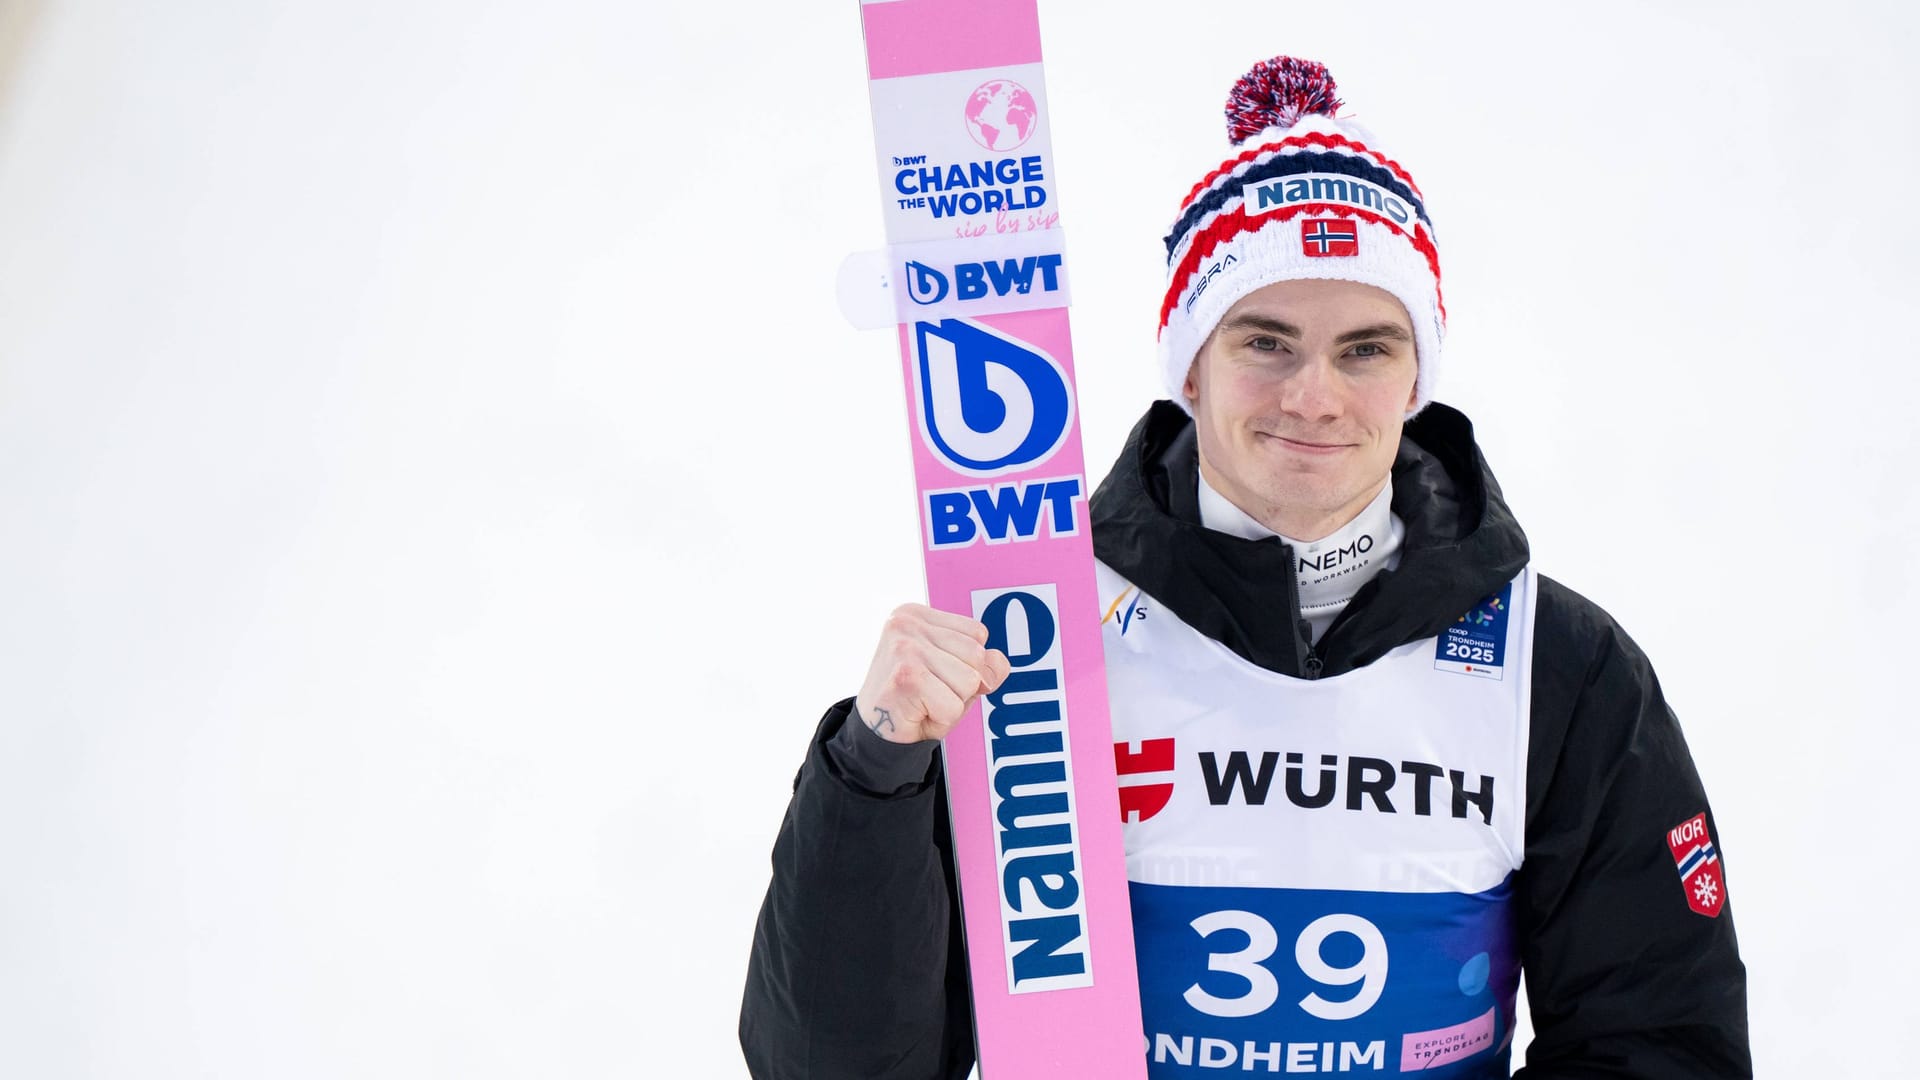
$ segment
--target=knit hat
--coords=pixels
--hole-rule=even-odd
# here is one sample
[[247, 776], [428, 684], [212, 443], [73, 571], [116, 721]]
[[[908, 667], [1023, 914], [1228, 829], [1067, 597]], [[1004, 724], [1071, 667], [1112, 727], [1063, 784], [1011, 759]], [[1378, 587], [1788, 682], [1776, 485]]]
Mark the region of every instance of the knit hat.
[[1417, 348], [1416, 412], [1431, 400], [1445, 326], [1437, 248], [1421, 194], [1406, 169], [1380, 152], [1373, 136], [1357, 124], [1333, 116], [1341, 105], [1332, 76], [1317, 62], [1282, 56], [1257, 64], [1234, 85], [1225, 107], [1229, 139], [1241, 152], [1208, 172], [1187, 196], [1167, 239], [1169, 278], [1160, 316], [1159, 347], [1166, 389], [1172, 400], [1191, 411], [1182, 389], [1197, 351], [1227, 310], [1248, 293], [1275, 282], [1298, 279], [1338, 279], [1373, 285], [1393, 294], [1408, 312]]

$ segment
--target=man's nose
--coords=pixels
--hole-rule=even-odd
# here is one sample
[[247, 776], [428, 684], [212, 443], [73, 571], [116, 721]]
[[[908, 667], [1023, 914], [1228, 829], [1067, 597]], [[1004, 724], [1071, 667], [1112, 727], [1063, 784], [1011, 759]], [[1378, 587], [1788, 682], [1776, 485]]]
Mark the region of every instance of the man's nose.
[[1316, 356], [1301, 364], [1291, 374], [1282, 387], [1281, 406], [1287, 413], [1311, 420], [1321, 420], [1335, 418], [1341, 409], [1336, 376], [1329, 358]]

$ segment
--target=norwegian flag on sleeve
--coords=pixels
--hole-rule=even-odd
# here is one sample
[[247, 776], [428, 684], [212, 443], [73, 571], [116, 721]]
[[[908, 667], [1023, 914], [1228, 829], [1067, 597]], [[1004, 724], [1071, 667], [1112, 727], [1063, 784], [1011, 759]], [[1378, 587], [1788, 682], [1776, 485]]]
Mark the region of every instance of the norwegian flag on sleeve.
[[1689, 907], [1702, 916], [1717, 917], [1725, 905], [1726, 894], [1717, 852], [1703, 812], [1670, 830], [1667, 839], [1676, 864]]

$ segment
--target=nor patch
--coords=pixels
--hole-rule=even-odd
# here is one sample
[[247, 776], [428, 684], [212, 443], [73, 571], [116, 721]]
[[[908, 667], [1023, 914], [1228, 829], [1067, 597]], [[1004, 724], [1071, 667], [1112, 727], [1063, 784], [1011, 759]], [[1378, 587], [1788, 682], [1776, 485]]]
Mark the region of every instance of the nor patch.
[[1717, 917], [1725, 906], [1726, 892], [1716, 849], [1703, 812], [1668, 831], [1667, 840], [1675, 861], [1689, 907], [1702, 916]]

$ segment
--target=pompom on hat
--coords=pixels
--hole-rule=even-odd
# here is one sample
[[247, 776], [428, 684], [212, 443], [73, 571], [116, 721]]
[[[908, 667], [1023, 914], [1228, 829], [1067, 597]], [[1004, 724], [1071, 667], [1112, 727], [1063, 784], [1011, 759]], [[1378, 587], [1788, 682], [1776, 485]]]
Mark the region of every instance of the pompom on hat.
[[1168, 396], [1190, 411], [1182, 388], [1198, 349], [1231, 306], [1252, 291], [1275, 282], [1298, 279], [1343, 279], [1379, 287], [1397, 297], [1410, 316], [1417, 351], [1416, 412], [1431, 400], [1445, 327], [1438, 254], [1422, 195], [1404, 166], [1381, 153], [1373, 136], [1357, 124], [1334, 117], [1341, 104], [1332, 75], [1318, 62], [1282, 56], [1258, 63], [1231, 89], [1226, 108], [1228, 136], [1240, 152], [1208, 172], [1187, 196], [1167, 238], [1168, 283], [1160, 314], [1159, 351]]

